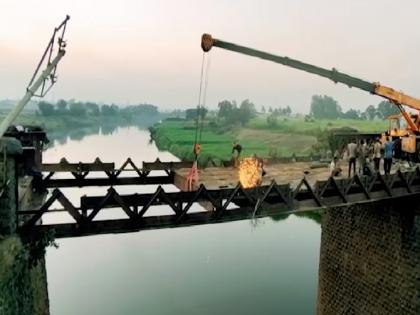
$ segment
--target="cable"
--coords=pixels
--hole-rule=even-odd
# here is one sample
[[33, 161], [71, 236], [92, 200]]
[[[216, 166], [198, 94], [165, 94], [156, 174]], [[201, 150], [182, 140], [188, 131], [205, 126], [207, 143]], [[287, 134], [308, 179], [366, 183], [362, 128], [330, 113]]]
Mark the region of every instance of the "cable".
[[199, 136], [199, 141], [201, 144], [202, 133], [204, 121], [204, 113], [206, 102], [207, 89], [208, 85], [209, 73], [210, 64], [211, 60], [210, 58], [210, 54], [209, 53], [207, 60], [205, 74], [204, 90], [202, 104], [201, 109], [203, 112], [201, 116], [201, 124]]
[[[199, 116], [201, 97], [202, 93], [203, 77], [204, 65], [205, 57], [205, 53], [203, 52], [202, 60], [200, 77], [200, 81], [199, 92], [197, 109], [196, 122], [196, 128], [194, 144], [194, 150], [195, 152], [195, 147], [197, 144], [198, 136], [199, 120]], [[197, 160], [197, 156], [196, 154], [196, 158]]]

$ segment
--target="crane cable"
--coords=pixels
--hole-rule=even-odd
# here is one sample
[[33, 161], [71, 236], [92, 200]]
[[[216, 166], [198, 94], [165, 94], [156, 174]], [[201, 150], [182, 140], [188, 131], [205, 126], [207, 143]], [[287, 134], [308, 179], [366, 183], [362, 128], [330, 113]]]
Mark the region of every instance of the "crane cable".
[[201, 111], [201, 116], [200, 114], [201, 119], [201, 123], [199, 137], [199, 143], [201, 144], [202, 135], [204, 119], [204, 113], [206, 102], [207, 91], [209, 75], [209, 71], [211, 59], [210, 58], [210, 54], [208, 54], [207, 62], [206, 64], [205, 77], [203, 97]]
[[200, 77], [200, 81], [198, 101], [196, 116], [194, 147], [194, 151], [195, 161], [197, 161], [201, 148], [202, 133], [204, 122], [204, 116], [202, 112], [204, 111], [206, 99], [207, 90], [208, 82], [208, 77], [210, 62], [210, 58], [206, 58], [206, 53], [203, 52], [201, 68]]
[[[198, 183], [198, 156], [201, 150], [201, 143], [204, 115], [201, 115], [201, 111], [205, 109], [204, 108], [206, 98], [208, 79], [209, 63], [209, 59], [205, 58], [205, 53], [203, 52], [202, 62], [201, 67], [200, 82], [198, 102], [196, 114], [196, 126], [194, 144], [193, 152], [194, 154], [194, 159], [193, 164], [187, 175], [186, 180], [186, 189], [191, 192], [194, 188], [194, 185]], [[203, 77], [205, 77], [204, 84], [204, 94], [203, 91]], [[206, 73], [204, 75], [204, 69]], [[202, 93], [203, 95], [203, 101], [202, 98]], [[199, 120], [201, 116], [201, 121]], [[206, 64], [206, 68], [204, 65]]]

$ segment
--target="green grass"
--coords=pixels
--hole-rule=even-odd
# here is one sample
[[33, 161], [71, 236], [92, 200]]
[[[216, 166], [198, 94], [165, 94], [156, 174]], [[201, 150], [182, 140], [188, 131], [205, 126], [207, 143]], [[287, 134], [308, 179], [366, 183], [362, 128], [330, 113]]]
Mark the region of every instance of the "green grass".
[[293, 118], [279, 117], [277, 125], [273, 127], [268, 125], [264, 114], [259, 116], [254, 118], [248, 124], [249, 128], [268, 130], [275, 130], [288, 133], [303, 134], [311, 134], [316, 130], [320, 130], [344, 127], [352, 127], [363, 133], [377, 133], [382, 132], [387, 129], [388, 125], [387, 121], [381, 120], [374, 120], [370, 121], [366, 120], [360, 120], [342, 119], [330, 120], [326, 119], [320, 120], [316, 120], [312, 122], [305, 122], [303, 118]]
[[[251, 120], [245, 127], [238, 126], [231, 128], [225, 127], [219, 122], [217, 126], [210, 127], [209, 123], [205, 122], [200, 142], [202, 146], [201, 156], [225, 160], [231, 159], [232, 142], [238, 139], [243, 148], [243, 156], [250, 156], [254, 154], [263, 157], [285, 157], [310, 155], [313, 151], [313, 147], [317, 140], [317, 135], [323, 130], [344, 127], [352, 127], [363, 133], [373, 133], [380, 132], [386, 129], [388, 123], [378, 120], [373, 121], [351, 120], [320, 120], [312, 122], [305, 122], [303, 118], [279, 118], [276, 126], [267, 125], [266, 116], [261, 115]], [[159, 148], [168, 150], [182, 159], [192, 159], [192, 149], [195, 138], [195, 121], [164, 121], [154, 127], [155, 132], [154, 138]]]
[[[226, 131], [222, 133], [216, 130], [209, 130], [205, 125], [201, 138], [201, 155], [205, 155], [217, 158], [223, 160], [231, 160], [232, 143], [238, 139], [243, 149], [242, 155], [250, 157], [253, 153], [263, 157], [269, 157], [270, 152], [277, 151], [277, 156], [308, 155], [312, 146], [316, 141], [315, 137], [307, 135], [291, 135], [275, 131], [268, 132], [246, 128], [238, 128]], [[193, 123], [187, 122], [171, 122], [166, 121], [155, 126], [156, 133], [155, 140], [158, 145], [161, 149], [166, 149], [181, 158], [187, 157], [187, 152], [191, 152], [195, 139], [195, 129]]]

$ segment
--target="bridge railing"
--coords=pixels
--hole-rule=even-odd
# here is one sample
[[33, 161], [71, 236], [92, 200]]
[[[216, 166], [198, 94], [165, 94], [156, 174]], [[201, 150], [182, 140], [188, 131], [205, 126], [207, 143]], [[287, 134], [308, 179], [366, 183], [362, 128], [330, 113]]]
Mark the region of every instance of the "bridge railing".
[[[158, 159], [155, 162], [145, 163], [140, 167], [135, 164], [131, 158], [128, 158], [119, 168], [115, 168], [115, 163], [107, 163], [103, 162], [97, 157], [93, 163], [70, 163], [64, 158], [58, 163], [46, 163], [41, 165], [40, 170], [47, 174], [42, 177], [41, 184], [42, 188], [74, 187], [124, 185], [168, 184], [174, 183], [174, 169], [181, 167], [186, 167], [192, 163], [183, 162], [163, 162]], [[57, 173], [68, 174], [70, 177], [62, 178], [52, 178]], [[165, 175], [151, 175], [151, 171], [164, 171]], [[101, 173], [102, 176], [90, 177], [92, 173]], [[129, 172], [136, 176], [126, 176]]]

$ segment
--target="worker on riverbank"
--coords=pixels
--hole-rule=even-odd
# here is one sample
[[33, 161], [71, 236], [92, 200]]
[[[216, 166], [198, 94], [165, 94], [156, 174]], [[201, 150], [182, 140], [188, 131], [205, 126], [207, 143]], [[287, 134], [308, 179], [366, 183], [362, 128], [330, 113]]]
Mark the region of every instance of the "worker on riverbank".
[[242, 147], [237, 140], [233, 144], [232, 151], [232, 155], [233, 163], [235, 168], [239, 166], [239, 160], [242, 149]]

